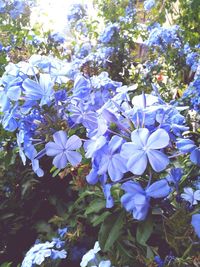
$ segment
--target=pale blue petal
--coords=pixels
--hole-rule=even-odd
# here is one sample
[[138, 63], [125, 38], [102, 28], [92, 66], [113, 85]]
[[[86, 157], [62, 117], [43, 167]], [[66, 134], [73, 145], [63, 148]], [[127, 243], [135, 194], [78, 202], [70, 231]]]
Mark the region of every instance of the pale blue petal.
[[144, 194], [144, 190], [143, 189], [140, 185], [141, 184], [132, 181], [128, 181], [128, 182], [123, 183], [121, 187], [123, 190], [131, 194], [132, 195], [136, 195], [134, 194], [139, 193]]
[[200, 165], [200, 149], [198, 148], [197, 148], [193, 150], [190, 156], [190, 160], [195, 164]]
[[105, 260], [101, 261], [99, 264], [99, 267], [111, 267], [111, 262], [109, 260], [103, 261]]
[[102, 157], [100, 162], [99, 165], [98, 175], [101, 175], [106, 173], [107, 172], [110, 159], [109, 160], [109, 155], [107, 155], [103, 154], [103, 157]]
[[155, 182], [150, 186], [146, 189], [146, 194], [151, 197], [156, 198], [160, 198], [168, 196], [171, 190], [170, 186], [169, 188], [168, 182], [164, 179], [161, 180], [156, 182]]
[[72, 166], [76, 166], [77, 165], [81, 162], [82, 158], [81, 154], [75, 151], [66, 151], [65, 153], [69, 162], [70, 162]]
[[74, 135], [70, 137], [69, 138], [67, 141], [65, 148], [67, 150], [75, 150], [80, 148], [82, 144], [81, 140], [78, 136]]
[[53, 89], [53, 81], [52, 83], [51, 78], [49, 74], [40, 74], [40, 84], [43, 92], [42, 94], [44, 95], [51, 96], [51, 95], [53, 92], [52, 87]]
[[148, 150], [147, 153], [150, 164], [152, 167], [154, 171], [159, 172], [165, 169], [169, 163], [169, 159], [168, 158], [165, 154], [160, 151], [154, 150]]
[[126, 210], [126, 211], [131, 212], [133, 210], [134, 206], [134, 199], [133, 199], [131, 194], [124, 194], [121, 198], [121, 202], [123, 206]]
[[31, 100], [40, 100], [42, 98], [43, 94], [43, 92], [41, 86], [36, 82], [28, 78], [26, 79], [25, 79], [22, 85], [22, 87], [23, 87], [25, 91], [24, 92], [28, 99], [29, 98]]
[[200, 214], [194, 214], [193, 216], [192, 214], [192, 219], [191, 223], [194, 228], [196, 234], [200, 239]]
[[168, 133], [163, 129], [157, 129], [156, 131], [152, 133], [148, 139], [147, 143], [147, 147], [150, 149], [160, 149], [166, 147], [169, 143], [170, 140], [169, 137]]
[[128, 159], [127, 166], [128, 171], [130, 171], [134, 174], [139, 175], [143, 174], [147, 166], [147, 157], [145, 152], [141, 150], [136, 150], [132, 156]]
[[115, 154], [110, 161], [108, 167], [108, 173], [112, 181], [119, 181], [123, 176], [123, 172], [124, 174], [127, 170], [127, 166], [126, 168], [125, 160], [118, 154]]
[[21, 94], [21, 87], [19, 86], [11, 86], [13, 87], [9, 87], [7, 94], [8, 98], [14, 101], [16, 101], [20, 98]]
[[106, 199], [106, 208], [112, 208], [114, 206], [114, 202], [113, 198], [111, 194], [111, 187], [113, 187], [109, 184], [107, 184], [103, 186], [103, 192]]
[[132, 142], [139, 148], [144, 148], [142, 147], [146, 146], [147, 140], [149, 136], [149, 130], [146, 128], [139, 128], [141, 129], [137, 129], [132, 132], [131, 137]]
[[67, 155], [66, 157], [65, 153], [61, 153], [59, 154], [53, 159], [53, 163], [55, 167], [57, 167], [59, 169], [65, 168], [67, 164]]
[[135, 219], [139, 220], [143, 220], [145, 219], [148, 212], [149, 205], [149, 201], [146, 197], [145, 195], [140, 194], [136, 194], [134, 197], [134, 204], [133, 215]]
[[58, 154], [62, 153], [63, 149], [62, 147], [61, 147], [57, 144], [53, 142], [48, 142], [45, 146], [46, 151], [46, 155], [50, 156], [54, 156]]
[[196, 190], [194, 193], [194, 199], [200, 201], [200, 190]]
[[120, 155], [126, 159], [129, 159], [135, 152], [136, 151], [142, 151], [142, 148], [138, 147], [138, 145], [133, 144], [135, 143], [129, 142], [127, 142], [123, 144], [120, 152]]
[[185, 153], [192, 152], [196, 147], [193, 141], [189, 139], [184, 139], [180, 140], [176, 143], [177, 147], [181, 152]]
[[92, 169], [88, 175], [87, 174], [86, 179], [88, 183], [93, 185], [97, 183], [98, 181], [98, 175], [96, 170], [94, 169]]
[[64, 149], [66, 145], [67, 141], [67, 135], [65, 131], [59, 130], [61, 131], [58, 131], [53, 134], [53, 138], [56, 144], [63, 148]]
[[110, 141], [108, 147], [109, 145], [109, 149], [112, 154], [122, 145], [123, 141], [124, 140], [120, 137], [115, 135], [115, 136], [112, 137]]

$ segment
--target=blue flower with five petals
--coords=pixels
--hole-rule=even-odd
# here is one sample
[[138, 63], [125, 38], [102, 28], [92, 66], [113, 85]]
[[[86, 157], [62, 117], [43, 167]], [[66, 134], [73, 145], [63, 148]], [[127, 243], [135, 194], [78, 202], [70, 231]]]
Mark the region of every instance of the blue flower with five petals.
[[128, 170], [134, 174], [139, 175], [143, 174], [146, 169], [148, 160], [154, 171], [159, 172], [165, 169], [169, 162], [168, 157], [162, 152], [158, 150], [168, 146], [169, 142], [169, 136], [167, 132], [163, 129], [158, 129], [151, 134], [147, 128], [140, 128], [132, 131], [131, 138], [132, 142], [127, 142], [122, 145], [121, 152], [121, 156], [127, 159], [127, 166]]
[[54, 156], [53, 162], [54, 166], [55, 166], [60, 169], [65, 168], [68, 162], [70, 162], [72, 166], [75, 166], [81, 162], [82, 157], [80, 153], [74, 150], [78, 149], [81, 147], [82, 143], [79, 137], [75, 135], [71, 136], [72, 137], [67, 138], [67, 134], [64, 131], [60, 130], [62, 131], [58, 131], [55, 133], [53, 135], [54, 142], [48, 142], [45, 147], [46, 151], [46, 155], [50, 156]]

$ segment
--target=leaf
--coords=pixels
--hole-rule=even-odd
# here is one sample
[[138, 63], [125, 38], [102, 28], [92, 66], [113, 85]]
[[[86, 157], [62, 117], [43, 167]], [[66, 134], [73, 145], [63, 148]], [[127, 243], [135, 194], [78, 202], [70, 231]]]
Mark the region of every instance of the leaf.
[[149, 259], [154, 257], [154, 255], [153, 251], [150, 246], [147, 246], [146, 258], [147, 257]]
[[140, 223], [137, 228], [136, 237], [137, 242], [142, 245], [145, 246], [146, 246], [146, 243], [149, 238], [150, 237], [153, 230], [153, 223], [151, 219], [149, 219], [145, 221]]
[[96, 226], [104, 221], [111, 213], [109, 211], [105, 211], [107, 212], [104, 212], [100, 215], [92, 219], [92, 221], [91, 221], [93, 226]]
[[12, 263], [13, 262], [6, 262], [2, 264], [1, 263], [0, 267], [10, 267]]
[[85, 215], [91, 214], [92, 213], [96, 213], [100, 211], [101, 209], [105, 208], [105, 201], [100, 199], [95, 199], [97, 200], [93, 200], [90, 204], [89, 207], [86, 208]]
[[99, 233], [99, 237], [98, 238], [102, 251], [106, 252], [111, 248], [114, 243], [119, 237], [121, 235], [123, 226], [125, 222], [125, 217], [124, 212], [122, 213], [116, 213], [111, 215], [106, 218], [104, 222], [101, 226]]

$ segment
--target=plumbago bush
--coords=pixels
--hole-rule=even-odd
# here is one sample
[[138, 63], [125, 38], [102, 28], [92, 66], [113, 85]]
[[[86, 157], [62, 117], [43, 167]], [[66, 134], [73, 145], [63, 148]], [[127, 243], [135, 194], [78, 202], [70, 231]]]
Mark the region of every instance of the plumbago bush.
[[[0, 82], [1, 132], [0, 196], [1, 200], [0, 208], [1, 228], [0, 255], [2, 266], [21, 266], [25, 267], [44, 266], [118, 267], [147, 266], [200, 266], [200, 147], [199, 111], [200, 107], [200, 86], [199, 1], [160, 1], [148, 0], [144, 1], [96, 0], [94, 4], [93, 16], [88, 13], [87, 6], [77, 3], [72, 5], [68, 11], [65, 22], [69, 27], [68, 36], [62, 32], [45, 33], [42, 40], [39, 32], [30, 38], [31, 30], [27, 25], [27, 37], [22, 40], [28, 52], [23, 60], [11, 57], [5, 48], [1, 52], [7, 61]], [[6, 23], [14, 25], [18, 16], [22, 16], [24, 1], [18, 1], [18, 5], [12, 3], [16, 16], [11, 15], [10, 7], [6, 6], [7, 2], [2, 0], [0, 6], [3, 15], [13, 18]], [[13, 30], [19, 41], [22, 36]], [[191, 29], [186, 28], [185, 21], [189, 23]], [[34, 47], [34, 41], [38, 41], [38, 45]]]

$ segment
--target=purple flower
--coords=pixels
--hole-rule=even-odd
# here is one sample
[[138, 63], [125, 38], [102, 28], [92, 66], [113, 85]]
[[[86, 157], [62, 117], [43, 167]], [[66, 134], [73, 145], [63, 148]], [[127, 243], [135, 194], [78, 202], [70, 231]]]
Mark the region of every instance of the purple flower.
[[191, 223], [195, 231], [195, 232], [200, 239], [200, 214], [193, 214], [192, 217], [192, 219]]
[[54, 142], [48, 142], [45, 147], [47, 156], [54, 156], [53, 165], [60, 169], [65, 168], [69, 160], [72, 166], [75, 166], [80, 163], [82, 158], [81, 154], [74, 150], [78, 149], [81, 147], [82, 143], [79, 137], [75, 135], [71, 136], [72, 137], [67, 138], [67, 134], [64, 131], [60, 130], [62, 131], [57, 131], [53, 136]]
[[154, 171], [159, 172], [165, 169], [169, 162], [168, 157], [162, 152], [157, 150], [166, 147], [169, 143], [169, 136], [167, 132], [163, 129], [158, 129], [151, 134], [147, 128], [140, 128], [132, 132], [131, 137], [132, 142], [127, 142], [122, 145], [121, 152], [121, 156], [127, 159], [127, 168], [134, 174], [139, 175], [143, 174], [146, 169], [148, 160]]

